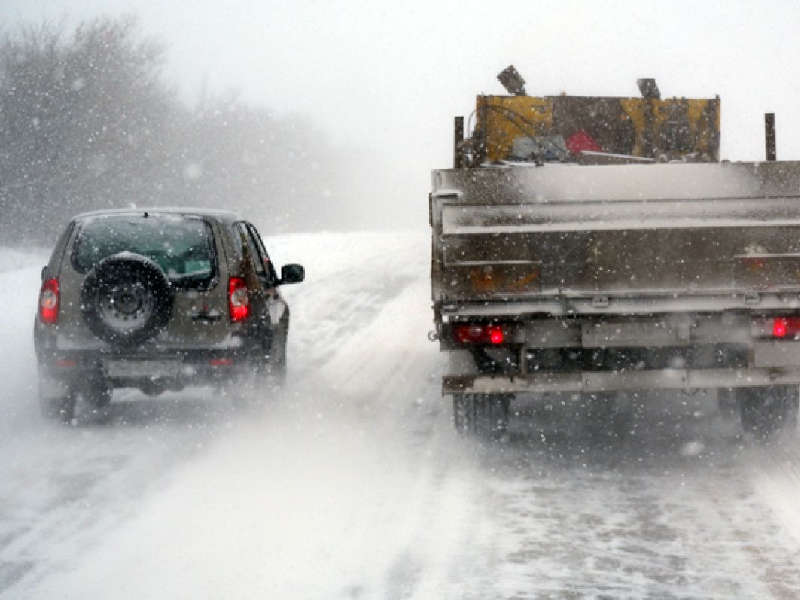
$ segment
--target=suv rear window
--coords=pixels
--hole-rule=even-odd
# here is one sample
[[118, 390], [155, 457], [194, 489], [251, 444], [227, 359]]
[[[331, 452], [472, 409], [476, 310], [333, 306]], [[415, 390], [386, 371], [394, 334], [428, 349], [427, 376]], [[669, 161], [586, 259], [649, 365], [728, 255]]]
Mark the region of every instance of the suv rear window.
[[173, 283], [181, 287], [209, 284], [217, 272], [212, 230], [202, 218], [177, 215], [156, 215], [144, 213], [140, 215], [119, 215], [96, 217], [83, 223], [74, 242], [72, 257], [73, 266], [78, 272], [86, 273], [96, 264], [105, 258], [121, 252], [131, 252], [145, 256], [157, 263]]

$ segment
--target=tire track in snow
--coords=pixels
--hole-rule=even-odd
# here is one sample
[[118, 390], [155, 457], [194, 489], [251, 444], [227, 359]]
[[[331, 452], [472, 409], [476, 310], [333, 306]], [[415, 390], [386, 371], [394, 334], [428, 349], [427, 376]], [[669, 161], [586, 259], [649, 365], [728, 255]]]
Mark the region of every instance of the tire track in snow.
[[[480, 528], [487, 525], [486, 505], [481, 493], [480, 475], [474, 468], [472, 447], [457, 437], [452, 429], [450, 412], [440, 393], [441, 361], [438, 346], [427, 341], [425, 335], [430, 328], [428, 280], [419, 278], [399, 296], [386, 298], [379, 317], [359, 328], [359, 334], [341, 345], [337, 354], [321, 371], [321, 377], [330, 383], [334, 403], [356, 416], [359, 422], [377, 432], [380, 439], [393, 440], [411, 463], [415, 479], [400, 504], [392, 504], [392, 513], [373, 519], [371, 526], [391, 531], [391, 544], [381, 543], [382, 566], [376, 569], [377, 583], [354, 588], [365, 597], [417, 599], [466, 597], [463, 582], [466, 575], [486, 571], [487, 557], [472, 550]], [[362, 339], [386, 339], [385, 344], [365, 350]]]
[[[208, 406], [201, 417], [198, 402], [183, 400], [172, 406], [172, 417], [166, 419], [171, 403], [169, 399], [157, 406], [146, 401], [114, 405], [112, 424], [93, 424], [85, 421], [74, 428], [64, 428], [50, 424], [5, 444], [3, 450], [16, 458], [11, 464], [6, 460], [2, 466], [4, 484], [0, 488], [0, 530], [3, 542], [0, 546], [0, 564], [6, 565], [6, 571], [0, 571], [0, 597], [14, 599], [26, 596], [18, 591], [18, 586], [27, 587], [67, 569], [75, 561], [75, 555], [85, 552], [101, 543], [104, 535], [135, 514], [142, 498], [166, 485], [174, 469], [203, 451], [219, 432], [225, 430], [225, 419], [219, 419], [218, 408]], [[13, 565], [26, 565], [22, 575]]]
[[[748, 447], [712, 414], [700, 419], [690, 416], [662, 416], [660, 422], [648, 414], [638, 436], [599, 447], [586, 443], [577, 432], [542, 442], [535, 429], [529, 439], [521, 435], [500, 453], [488, 448], [481, 462], [498, 511], [494, 535], [501, 540], [497, 580], [505, 582], [469, 597], [506, 598], [560, 598], [583, 597], [635, 598], [792, 598], [800, 596], [800, 546], [787, 538], [756, 492], [747, 465]], [[701, 453], [690, 451], [700, 439], [704, 441]], [[479, 590], [484, 583], [477, 579], [471, 587]], [[561, 418], [576, 418], [563, 412]]]

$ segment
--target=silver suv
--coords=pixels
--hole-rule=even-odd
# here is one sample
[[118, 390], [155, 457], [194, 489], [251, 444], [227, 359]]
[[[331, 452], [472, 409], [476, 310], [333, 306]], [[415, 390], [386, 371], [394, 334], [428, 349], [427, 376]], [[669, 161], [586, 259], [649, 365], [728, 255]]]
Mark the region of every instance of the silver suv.
[[97, 211], [72, 218], [42, 272], [42, 283], [33, 337], [39, 366], [39, 392], [44, 415], [71, 421], [79, 395], [96, 408], [111, 402], [113, 388], [136, 388], [151, 396], [190, 385], [213, 385], [230, 390], [234, 398], [245, 399], [247, 383], [266, 375], [279, 379], [285, 375], [289, 309], [280, 292], [280, 285], [302, 282], [305, 270], [299, 265], [284, 265], [279, 278], [255, 226], [234, 214], [222, 211], [183, 209]]

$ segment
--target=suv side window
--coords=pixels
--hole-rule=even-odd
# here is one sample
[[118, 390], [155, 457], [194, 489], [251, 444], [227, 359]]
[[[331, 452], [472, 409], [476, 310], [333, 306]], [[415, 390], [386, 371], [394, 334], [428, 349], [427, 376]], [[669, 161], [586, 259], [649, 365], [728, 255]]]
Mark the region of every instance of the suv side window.
[[264, 249], [257, 232], [251, 224], [242, 222], [243, 223], [236, 224], [246, 244], [253, 264], [254, 269], [258, 277], [264, 279], [264, 284], [268, 287], [273, 287], [277, 280], [269, 258]]
[[279, 280], [273, 264], [266, 250], [261, 237], [254, 225], [248, 223], [248, 228], [256, 244], [260, 254], [262, 262], [267, 271], [267, 277], [269, 278], [273, 285]]
[[244, 244], [247, 248], [247, 254], [248, 254], [253, 267], [257, 275], [261, 277], [265, 277], [265, 270], [259, 256], [258, 251], [247, 228], [246, 223], [241, 222], [237, 224], [237, 228], [240, 234]]

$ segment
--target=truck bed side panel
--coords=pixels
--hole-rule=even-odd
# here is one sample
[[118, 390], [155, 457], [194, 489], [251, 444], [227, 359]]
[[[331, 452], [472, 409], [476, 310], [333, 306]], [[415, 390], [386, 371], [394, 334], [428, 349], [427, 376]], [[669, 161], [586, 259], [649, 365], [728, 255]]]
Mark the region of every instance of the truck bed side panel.
[[[488, 169], [435, 172], [432, 208], [434, 230], [433, 277], [434, 301], [449, 302], [522, 299], [543, 295], [725, 294], [761, 292], [800, 292], [800, 163], [776, 163], [774, 167], [762, 164], [712, 165], [673, 165]], [[630, 176], [641, 184], [638, 195], [630, 188]], [[436, 188], [437, 173], [441, 184], [449, 187]]]

